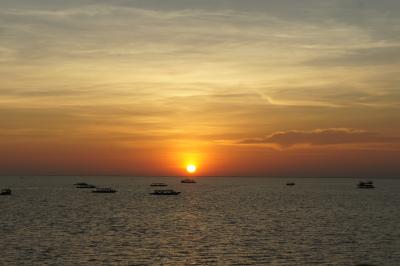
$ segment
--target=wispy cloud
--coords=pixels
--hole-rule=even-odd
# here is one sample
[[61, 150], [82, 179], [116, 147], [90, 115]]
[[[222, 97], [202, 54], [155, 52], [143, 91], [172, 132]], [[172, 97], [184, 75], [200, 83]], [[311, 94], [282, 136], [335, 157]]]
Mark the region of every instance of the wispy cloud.
[[325, 66], [362, 66], [375, 66], [393, 64], [400, 64], [400, 43], [397, 45], [393, 44], [380, 47], [374, 47], [355, 49], [348, 49], [346, 53], [339, 55], [331, 57], [323, 57], [306, 62], [306, 64], [318, 66], [318, 67]]

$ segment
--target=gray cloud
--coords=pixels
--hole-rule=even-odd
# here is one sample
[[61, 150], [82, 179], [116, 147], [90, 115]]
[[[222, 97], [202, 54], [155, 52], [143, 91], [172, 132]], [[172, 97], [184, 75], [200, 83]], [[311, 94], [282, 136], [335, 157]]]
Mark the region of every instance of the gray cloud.
[[388, 143], [399, 142], [400, 138], [386, 137], [378, 133], [352, 129], [342, 128], [330, 128], [328, 129], [320, 129], [308, 131], [302, 131], [294, 130], [278, 132], [272, 134], [262, 138], [246, 139], [240, 142], [242, 144], [276, 144], [282, 147], [289, 147], [300, 144], [319, 145], [351, 144], [370, 143]]
[[[99, 1], [89, 3], [55, 7], [49, 2], [29, 8], [8, 7], [0, 12], [0, 20], [5, 37], [22, 50], [26, 49], [35, 54], [40, 51], [58, 53], [88, 53], [111, 55], [121, 54], [126, 55], [136, 55], [141, 52], [167, 52], [175, 55], [183, 51], [202, 52], [218, 45], [222, 45], [227, 48], [226, 44], [250, 45], [256, 43], [281, 46], [283, 42], [289, 46], [305, 47], [314, 44], [334, 45], [339, 40], [345, 44], [349, 41], [357, 43], [365, 37], [358, 34], [368, 35], [369, 28], [355, 26], [345, 27], [341, 18], [333, 19], [343, 12], [331, 12], [337, 9], [342, 10], [349, 7], [338, 1], [333, 4], [322, 4], [318, 1], [297, 2], [293, 1], [277, 4], [273, 2], [256, 1], [252, 4], [242, 4], [237, 1], [220, 1], [220, 8], [215, 9], [215, 3], [199, 1], [192, 2], [170, 1], [166, 3], [159, 1], [153, 1], [146, 4], [140, 1], [115, 1], [112, 5]], [[309, 13], [310, 16], [298, 16], [299, 11]], [[29, 46], [20, 40], [25, 38], [30, 38]], [[23, 57], [28, 57], [30, 53], [22, 52]], [[174, 44], [175, 49], [171, 50], [170, 44]], [[384, 20], [376, 25], [386, 24]], [[154, 43], [149, 48], [149, 42]], [[354, 32], [358, 33], [353, 39]], [[310, 17], [315, 20], [304, 19]], [[321, 26], [321, 20], [325, 21]]]

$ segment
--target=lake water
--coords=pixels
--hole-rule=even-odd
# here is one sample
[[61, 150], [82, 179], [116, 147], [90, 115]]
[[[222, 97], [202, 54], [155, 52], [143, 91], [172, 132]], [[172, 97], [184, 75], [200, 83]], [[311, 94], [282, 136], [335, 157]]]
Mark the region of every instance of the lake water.
[[[356, 189], [357, 179], [292, 179], [297, 185], [290, 187], [285, 185], [288, 179], [270, 178], [199, 178], [197, 184], [181, 184], [179, 178], [80, 177], [0, 177], [0, 187], [10, 187], [13, 191], [13, 196], [0, 196], [0, 265], [197, 265], [357, 265], [361, 264], [376, 265], [400, 265], [400, 180], [374, 180], [376, 189]], [[177, 196], [149, 196], [151, 182], [164, 182], [183, 193]], [[114, 194], [96, 194], [86, 190], [74, 188], [73, 184], [79, 180], [101, 186], [112, 186], [119, 191]]]

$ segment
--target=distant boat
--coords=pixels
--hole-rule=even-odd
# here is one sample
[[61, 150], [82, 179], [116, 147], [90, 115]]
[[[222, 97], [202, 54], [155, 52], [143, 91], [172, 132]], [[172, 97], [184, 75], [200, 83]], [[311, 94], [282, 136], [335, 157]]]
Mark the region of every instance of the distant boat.
[[182, 182], [180, 183], [196, 183], [196, 181], [192, 179], [185, 179], [180, 181]]
[[83, 182], [77, 182], [79, 183], [75, 183], [74, 186], [80, 186], [89, 185], [87, 183]]
[[76, 185], [76, 188], [82, 189], [86, 189], [95, 188], [97, 187], [95, 185], [87, 184], [86, 183], [84, 184]]
[[2, 189], [0, 193], [0, 195], [11, 195], [12, 193], [11, 189], [7, 189], [9, 188], [5, 189]]
[[177, 195], [181, 193], [181, 192], [176, 191], [171, 189], [165, 189], [161, 190], [155, 190], [149, 194], [153, 195]]
[[367, 181], [369, 182], [359, 182], [358, 186], [357, 184], [358, 188], [362, 188], [371, 189], [376, 187], [374, 186], [372, 181]]
[[296, 184], [293, 182], [290, 182], [286, 183], [286, 186], [293, 186]]
[[155, 187], [162, 187], [169, 186], [167, 184], [163, 183], [154, 183], [150, 184], [150, 186]]
[[104, 187], [106, 188], [97, 188], [94, 190], [92, 190], [92, 193], [113, 193], [117, 192], [116, 190], [108, 187]]

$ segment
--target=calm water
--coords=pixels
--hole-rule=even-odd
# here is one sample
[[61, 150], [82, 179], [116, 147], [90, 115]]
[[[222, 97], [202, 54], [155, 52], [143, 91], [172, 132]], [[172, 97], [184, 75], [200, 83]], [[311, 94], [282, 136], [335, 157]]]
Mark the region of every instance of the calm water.
[[[115, 265], [157, 265], [161, 264], [184, 265], [192, 264], [211, 265], [351, 265], [363, 264], [380, 265], [400, 265], [400, 180], [375, 180], [376, 190], [361, 190], [356, 188], [357, 179], [295, 179], [296, 187], [285, 187], [286, 179], [248, 178], [201, 178], [197, 184], [180, 184], [178, 178], [161, 178], [95, 177], [80, 178], [66, 177], [32, 177], [20, 178], [0, 177], [0, 187], [12, 187], [14, 195], [10, 196], [0, 196], [1, 217], [0, 222], [0, 265], [7, 265]], [[96, 194], [86, 190], [75, 189], [72, 184], [79, 181], [112, 186], [118, 189], [117, 194]], [[183, 192], [178, 196], [149, 196], [151, 189], [148, 185], [153, 182], [166, 182], [173, 188]]]

